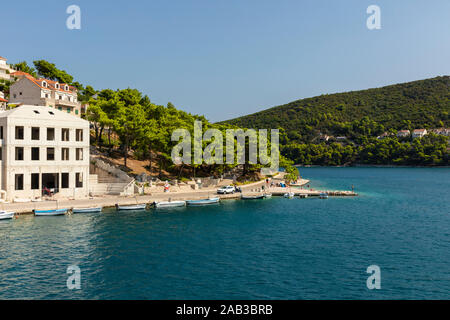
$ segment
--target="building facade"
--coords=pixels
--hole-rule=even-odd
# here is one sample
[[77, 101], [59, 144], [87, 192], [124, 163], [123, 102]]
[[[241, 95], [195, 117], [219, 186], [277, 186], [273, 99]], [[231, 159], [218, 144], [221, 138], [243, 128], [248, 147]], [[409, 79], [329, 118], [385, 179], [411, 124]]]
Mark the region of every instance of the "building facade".
[[9, 201], [20, 199], [36, 199], [46, 195], [65, 198], [85, 198], [89, 196], [89, 122], [68, 113], [43, 106], [36, 106], [24, 105], [0, 113], [0, 178], [2, 197]]
[[412, 138], [419, 138], [423, 137], [428, 133], [426, 129], [417, 129], [413, 130], [412, 134]]
[[25, 72], [18, 71], [11, 74], [12, 77], [17, 80], [10, 87], [10, 93], [9, 104], [44, 106], [48, 106], [73, 115], [80, 116], [81, 114], [81, 104], [78, 100], [77, 88], [69, 85], [46, 79], [37, 79]]
[[10, 74], [15, 71], [6, 63], [7, 61], [7, 59], [0, 56], [0, 80], [10, 80], [11, 78]]

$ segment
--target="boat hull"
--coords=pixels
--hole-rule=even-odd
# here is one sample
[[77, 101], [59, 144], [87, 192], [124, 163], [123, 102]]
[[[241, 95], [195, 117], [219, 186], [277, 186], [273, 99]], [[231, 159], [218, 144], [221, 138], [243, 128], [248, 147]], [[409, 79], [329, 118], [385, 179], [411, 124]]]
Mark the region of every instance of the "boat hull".
[[263, 195], [259, 196], [241, 196], [241, 199], [244, 200], [253, 200], [264, 199], [265, 196]]
[[139, 210], [145, 210], [147, 205], [145, 204], [141, 204], [143, 205], [124, 206], [117, 206], [117, 210], [122, 211]]
[[68, 209], [58, 209], [54, 210], [34, 210], [35, 217], [36, 216], [51, 216], [64, 215], [67, 213]]
[[72, 213], [76, 214], [79, 213], [97, 213], [102, 211], [102, 207], [96, 207], [94, 208], [76, 208], [72, 209]]
[[164, 208], [179, 207], [186, 206], [186, 201], [171, 201], [169, 202], [155, 202], [155, 208]]
[[214, 204], [219, 203], [220, 199], [221, 198], [211, 198], [211, 199], [193, 200], [188, 200], [186, 201], [186, 205], [191, 206], [198, 206]]
[[14, 217], [15, 213], [13, 212], [4, 212], [0, 213], [0, 220], [4, 220], [11, 219]]

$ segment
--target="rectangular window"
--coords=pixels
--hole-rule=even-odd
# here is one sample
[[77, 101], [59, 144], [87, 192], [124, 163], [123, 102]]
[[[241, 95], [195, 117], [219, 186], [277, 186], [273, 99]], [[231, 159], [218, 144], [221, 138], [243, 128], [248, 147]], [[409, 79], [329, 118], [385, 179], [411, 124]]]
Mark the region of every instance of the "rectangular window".
[[23, 190], [23, 185], [24, 187], [23, 180], [24, 175], [22, 174], [16, 174], [15, 177], [15, 190]]
[[34, 190], [38, 190], [39, 188], [39, 173], [32, 173], [31, 176], [31, 189]]
[[61, 159], [61, 160], [65, 161], [69, 160], [69, 148], [62, 148]]
[[71, 113], [71, 108], [69, 107], [67, 107], [67, 113]]
[[76, 148], [76, 160], [83, 160], [83, 148]]
[[81, 173], [76, 173], [76, 188], [82, 188], [83, 186], [83, 174]]
[[69, 188], [69, 173], [61, 173], [61, 188]]
[[16, 147], [15, 150], [15, 159], [16, 161], [20, 161], [24, 160], [24, 148], [22, 147]]
[[39, 147], [32, 147], [31, 152], [31, 156], [33, 161], [39, 161], [40, 159], [40, 151]]
[[76, 129], [76, 141], [83, 141], [83, 129]]
[[0, 129], [0, 139], [3, 139], [3, 126], [1, 126]]
[[55, 148], [47, 148], [47, 160], [55, 160]]
[[0, 161], [2, 161], [2, 147], [0, 147]]
[[55, 129], [53, 128], [47, 128], [47, 141], [54, 141], [55, 139]]
[[62, 129], [61, 130], [61, 137], [62, 141], [69, 141], [69, 129], [65, 128], [64, 128]]
[[33, 127], [32, 126], [31, 131], [32, 140], [39, 140], [40, 138], [40, 128], [38, 127]]
[[22, 126], [16, 126], [15, 129], [15, 139], [18, 140], [23, 140], [24, 138], [24, 127]]

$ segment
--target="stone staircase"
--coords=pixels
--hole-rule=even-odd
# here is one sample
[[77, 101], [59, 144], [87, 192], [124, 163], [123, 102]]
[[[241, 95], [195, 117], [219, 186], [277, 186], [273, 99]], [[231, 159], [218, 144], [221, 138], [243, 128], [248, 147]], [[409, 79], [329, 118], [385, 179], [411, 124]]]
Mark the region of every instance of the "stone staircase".
[[114, 195], [126, 196], [127, 195], [133, 195], [135, 190], [134, 178], [130, 177], [124, 172], [117, 168], [108, 164], [104, 161], [95, 157], [91, 157], [89, 181], [90, 194], [91, 196]]

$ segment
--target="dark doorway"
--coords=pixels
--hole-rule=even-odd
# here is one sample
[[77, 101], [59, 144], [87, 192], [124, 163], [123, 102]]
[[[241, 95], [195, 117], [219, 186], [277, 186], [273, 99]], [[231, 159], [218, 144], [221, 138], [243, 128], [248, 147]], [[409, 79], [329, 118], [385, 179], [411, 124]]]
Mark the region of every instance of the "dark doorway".
[[53, 193], [54, 193], [58, 192], [59, 184], [59, 180], [58, 176], [60, 176], [56, 173], [43, 173], [42, 176], [42, 188], [43, 190], [47, 189], [53, 191]]

